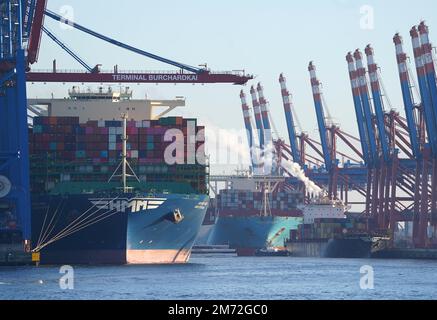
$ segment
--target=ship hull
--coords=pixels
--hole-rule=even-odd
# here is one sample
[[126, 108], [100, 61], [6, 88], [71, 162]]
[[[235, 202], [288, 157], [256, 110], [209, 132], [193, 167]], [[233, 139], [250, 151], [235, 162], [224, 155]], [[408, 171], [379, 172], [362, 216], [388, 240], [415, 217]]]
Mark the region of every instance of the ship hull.
[[372, 245], [372, 241], [368, 240], [365, 240], [358, 238], [354, 239], [333, 239], [329, 240], [328, 244], [323, 256], [327, 258], [369, 258], [371, 254]]
[[287, 248], [293, 257], [310, 257], [333, 258], [370, 258], [372, 247], [372, 243], [373, 242], [356, 238], [358, 239], [340, 239], [312, 240], [292, 241], [287, 243]]
[[[150, 195], [83, 194], [79, 195], [33, 197], [32, 208], [33, 243], [36, 250], [40, 252], [41, 264], [160, 264], [183, 263], [188, 261], [191, 253], [191, 249], [199, 231], [207, 209], [208, 197], [203, 195], [190, 196], [174, 194]], [[181, 214], [175, 216], [175, 210]]]
[[385, 248], [387, 249], [378, 250], [372, 253], [371, 257], [378, 259], [409, 259], [430, 260], [437, 260], [437, 249], [420, 249], [398, 248]]
[[272, 247], [283, 248], [286, 239], [289, 235], [291, 230], [297, 229], [298, 225], [302, 223], [303, 217], [288, 217], [276, 216], [263, 217], [256, 215], [251, 216], [219, 216], [215, 226], [208, 240], [208, 244], [213, 245], [229, 245], [231, 248], [236, 249], [239, 256], [254, 256], [257, 250], [267, 247]]
[[203, 224], [200, 229], [198, 237], [197, 237], [195, 245], [206, 245], [208, 242], [208, 240], [215, 226], [214, 224], [209, 224], [207, 225]]

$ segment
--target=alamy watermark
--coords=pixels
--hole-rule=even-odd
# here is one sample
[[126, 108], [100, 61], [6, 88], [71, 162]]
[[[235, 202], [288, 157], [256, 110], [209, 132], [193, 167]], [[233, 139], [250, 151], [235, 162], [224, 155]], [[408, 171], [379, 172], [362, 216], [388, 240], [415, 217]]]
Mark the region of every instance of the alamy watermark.
[[61, 290], [73, 290], [74, 288], [74, 279], [75, 281], [74, 274], [74, 269], [72, 266], [68, 265], [63, 265], [60, 269], [59, 274], [63, 274], [59, 280], [59, 286]]
[[360, 28], [364, 30], [374, 30], [375, 28], [375, 16], [374, 7], [369, 5], [364, 5], [360, 7], [360, 17], [361, 15], [360, 22]]
[[73, 29], [72, 23], [74, 20], [74, 10], [72, 6], [67, 5], [63, 5], [59, 10], [59, 15], [62, 17], [59, 23], [60, 28], [64, 30], [69, 30]]
[[359, 284], [361, 289], [364, 290], [373, 290], [374, 288], [374, 271], [373, 267], [368, 265], [365, 265], [360, 268], [360, 274], [362, 274]]
[[[209, 155], [209, 165], [233, 165], [242, 167], [253, 166], [255, 170], [260, 170], [265, 173], [274, 171], [277, 165], [276, 149], [271, 138], [271, 130], [265, 130], [261, 132], [254, 131], [251, 133], [243, 129], [238, 130], [215, 128], [201, 129], [196, 131], [196, 126], [194, 121], [187, 121], [186, 128], [170, 128], [165, 131], [164, 136], [164, 140], [166, 147], [162, 150], [164, 162], [169, 165], [182, 164], [206, 164], [206, 156]], [[266, 138], [264, 143], [261, 147], [258, 140], [253, 137], [263, 135]], [[248, 136], [252, 137], [248, 140]]]

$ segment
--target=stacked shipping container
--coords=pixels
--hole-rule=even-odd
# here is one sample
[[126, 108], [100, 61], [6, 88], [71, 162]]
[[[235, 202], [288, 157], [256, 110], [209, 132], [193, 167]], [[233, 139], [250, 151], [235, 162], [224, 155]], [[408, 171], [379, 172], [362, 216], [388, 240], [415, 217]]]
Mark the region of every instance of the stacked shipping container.
[[[243, 216], [258, 215], [263, 211], [264, 205], [264, 196], [263, 192], [257, 191], [225, 190], [222, 190], [217, 197], [217, 206], [221, 215], [239, 215]], [[304, 202], [304, 195], [300, 192], [289, 192], [281, 191], [268, 194], [268, 201], [267, 212], [277, 216], [302, 216], [302, 211], [297, 207]]]
[[316, 240], [314, 241], [322, 240], [326, 240], [345, 235], [358, 234], [363, 234], [367, 232], [368, 228], [368, 219], [355, 219], [347, 218], [343, 219], [331, 218], [319, 218], [314, 220], [314, 224], [303, 224], [299, 225], [298, 230], [290, 230], [290, 240], [303, 240], [307, 241]]
[[[51, 188], [58, 181], [107, 181], [121, 159], [123, 127], [121, 121], [89, 121], [85, 123], [79, 123], [79, 117], [35, 117], [33, 127], [29, 133], [33, 191], [40, 191]], [[138, 176], [144, 180], [161, 182], [170, 181], [188, 182], [198, 191], [206, 192], [206, 174], [205, 155], [203, 151], [204, 135], [202, 126], [197, 126], [196, 119], [185, 119], [181, 117], [170, 117], [157, 120], [127, 121], [127, 156]], [[197, 157], [193, 163], [189, 163], [188, 147], [189, 139], [188, 134], [196, 135], [196, 141], [190, 140], [194, 143]], [[170, 152], [177, 164], [166, 163], [165, 152], [170, 146], [172, 151], [176, 144], [182, 152]], [[170, 135], [170, 141], [164, 141], [165, 134], [169, 129], [178, 130], [179, 135], [178, 139], [183, 139], [183, 143], [174, 143], [176, 139]], [[194, 128], [191, 133], [188, 127]]]

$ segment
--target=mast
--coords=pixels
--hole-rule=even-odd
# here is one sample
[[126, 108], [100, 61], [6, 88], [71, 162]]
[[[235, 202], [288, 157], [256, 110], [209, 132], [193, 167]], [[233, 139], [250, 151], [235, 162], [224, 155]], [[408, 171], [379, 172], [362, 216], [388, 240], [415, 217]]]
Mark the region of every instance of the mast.
[[123, 190], [124, 193], [128, 193], [127, 180], [127, 171], [126, 173], [127, 165], [127, 138], [128, 140], [127, 133], [127, 115], [126, 113], [122, 115], [123, 125], [123, 134], [121, 138], [122, 140], [122, 177], [121, 175]]
[[[114, 172], [107, 182], [109, 182], [115, 177], [120, 177], [122, 186], [123, 193], [128, 193], [132, 191], [132, 187], [128, 187], [127, 182], [127, 178], [134, 177], [139, 183], [140, 181], [138, 177], [130, 165], [127, 159], [127, 142], [128, 138], [127, 133], [127, 123], [128, 115], [129, 114], [125, 113], [121, 116], [123, 124], [123, 133], [121, 138], [122, 142], [122, 159]], [[116, 175], [120, 168], [121, 166], [121, 175]], [[128, 174], [127, 171], [128, 167], [132, 174]]]

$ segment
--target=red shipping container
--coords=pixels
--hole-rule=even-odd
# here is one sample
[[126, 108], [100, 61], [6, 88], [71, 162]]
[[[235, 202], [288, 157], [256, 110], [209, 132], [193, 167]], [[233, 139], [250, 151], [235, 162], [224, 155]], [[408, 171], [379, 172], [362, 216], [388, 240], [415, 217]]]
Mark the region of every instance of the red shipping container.
[[105, 151], [108, 149], [108, 143], [103, 142], [102, 144], [102, 142], [98, 144], [98, 150]]
[[98, 121], [94, 121], [94, 120], [92, 121], [87, 121], [86, 126], [87, 124], [87, 128], [88, 127], [98, 128]]
[[137, 135], [138, 133], [138, 128], [134, 127], [131, 127], [127, 128], [127, 134], [130, 135]]

